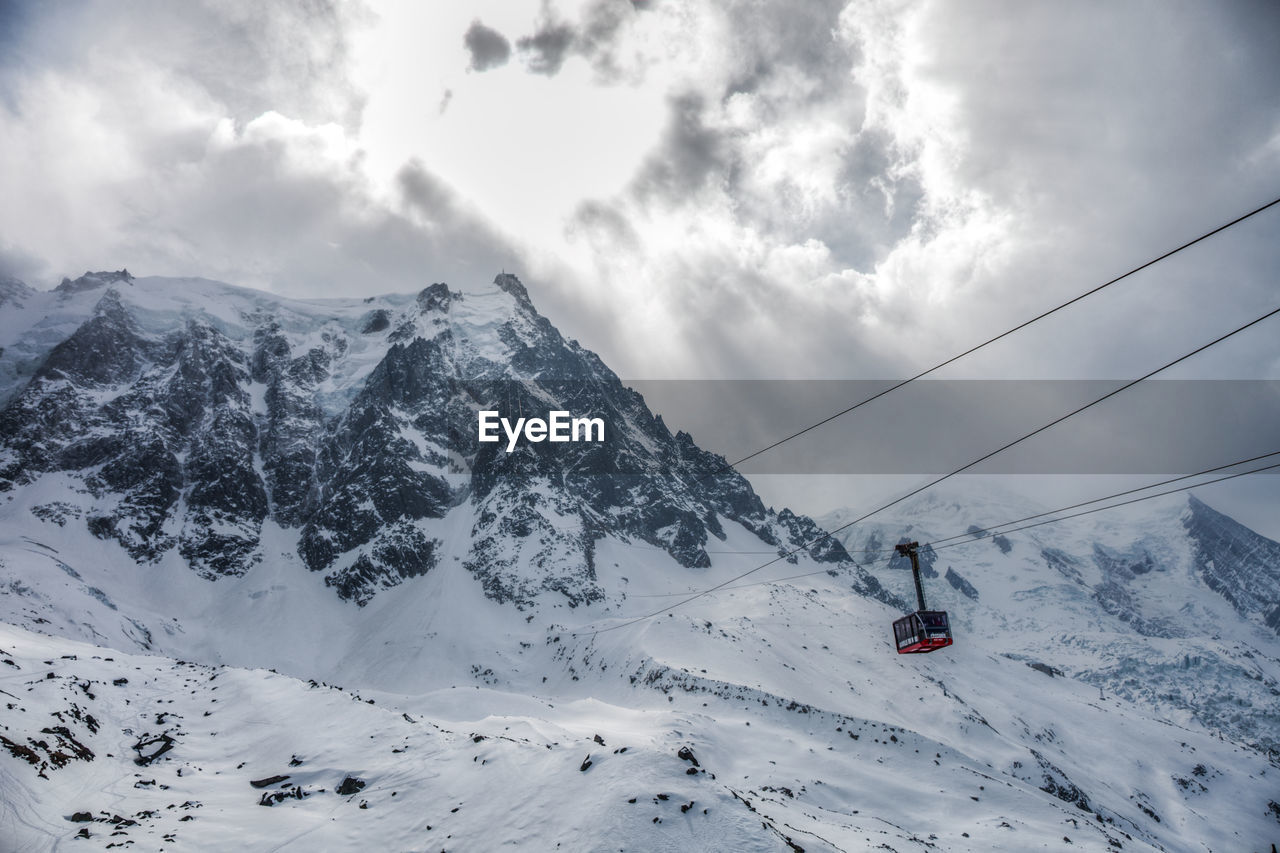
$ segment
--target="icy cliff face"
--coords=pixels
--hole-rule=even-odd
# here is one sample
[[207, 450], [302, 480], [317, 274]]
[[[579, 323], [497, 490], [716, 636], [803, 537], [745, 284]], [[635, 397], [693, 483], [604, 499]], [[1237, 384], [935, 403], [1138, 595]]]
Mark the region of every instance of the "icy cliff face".
[[1241, 616], [1247, 619], [1261, 618], [1268, 627], [1280, 635], [1280, 544], [1261, 536], [1192, 497], [1188, 502], [1188, 509], [1183, 519], [1183, 525], [1194, 544], [1194, 560], [1206, 585], [1226, 598]]

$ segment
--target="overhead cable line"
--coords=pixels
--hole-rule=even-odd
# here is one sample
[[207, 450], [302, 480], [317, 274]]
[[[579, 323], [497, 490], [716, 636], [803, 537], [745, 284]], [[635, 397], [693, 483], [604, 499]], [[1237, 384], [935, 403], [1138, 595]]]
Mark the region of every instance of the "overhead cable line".
[[[1172, 489], [1150, 495], [1139, 497], [1102, 507], [1098, 507], [1063, 516], [1008, 529], [1000, 530], [999, 536], [1071, 519], [1101, 511], [1129, 505], [1134, 503], [1232, 479], [1269, 470], [1280, 468], [1280, 462], [1246, 471], [1236, 473], [1193, 484]], [[936, 546], [935, 551], [970, 543], [962, 541]]]
[[[930, 546], [941, 547], [951, 547], [938, 544], [948, 542], [968, 536], [976, 537], [980, 534], [999, 530], [1001, 535], [1005, 532], [1002, 528], [1050, 515], [1054, 515], [1074, 509], [1107, 500], [1156, 488], [1173, 483], [1207, 474], [1225, 470], [1279, 455], [1280, 451], [1275, 451], [1270, 453], [1260, 455], [1173, 478], [1115, 493], [1107, 496], [1086, 501], [1049, 511], [1039, 513], [997, 525], [970, 531], [930, 542]], [[1219, 481], [1215, 479], [1173, 490], [1159, 494], [1167, 494]], [[1272, 466], [1254, 470], [1266, 470]], [[1230, 479], [1229, 476], [1221, 479]], [[1255, 471], [1243, 472], [1254, 473]]]
[[[1280, 455], [1280, 450], [1208, 469], [1194, 473], [1153, 483], [1011, 521], [928, 542], [926, 546], [936, 550], [970, 544], [983, 540], [982, 534], [994, 531], [1000, 536], [1081, 516], [1205, 486], [1247, 475], [1280, 468], [1278, 463], [1199, 482], [1109, 505], [1020, 527], [1008, 527], [1027, 521], [1106, 501], [1207, 474], [1225, 470], [1256, 461]], [[728, 591], [809, 577], [830, 572], [831, 567], [820, 570], [727, 587], [716, 591]], [[683, 592], [647, 595], [641, 594], [628, 596], [634, 598], [670, 598], [690, 595], [693, 590]], [[889, 555], [890, 561], [895, 552], [891, 547], [846, 552], [853, 553]]]
[[1117, 388], [994, 450], [875, 509], [771, 560], [666, 607], [592, 632], [579, 632], [597, 634], [619, 629], [662, 614], [711, 593], [778, 562], [810, 548], [840, 531], [859, 523], [983, 462], [1124, 391], [1157, 374], [1184, 361], [1280, 313], [1280, 306], [1268, 312]]
[[1152, 259], [1110, 280], [1068, 300], [976, 345], [852, 405], [780, 439], [769, 445], [697, 478], [695, 483], [717, 476], [792, 440], [899, 389], [1027, 327], [1053, 314], [1201, 242], [1238, 224], [1280, 203], [1280, 197], [1257, 208]]
[[[970, 530], [941, 539], [933, 540], [927, 544], [936, 545], [969, 536], [975, 536], [1009, 526], [1127, 495], [1133, 494], [1188, 479], [1225, 470], [1280, 455], [1280, 450], [1263, 454], [1153, 483], [1032, 515], [984, 528]], [[778, 554], [778, 549], [765, 551], [761, 550], [706, 550], [706, 554], [729, 555], [749, 555]], [[865, 549], [846, 549], [846, 553], [871, 555], [893, 552], [892, 548], [869, 548]], [[615, 543], [628, 547], [669, 553], [668, 549], [650, 545], [643, 545], [619, 540]], [[1218, 480], [1205, 481], [1210, 484]], [[1193, 484], [1189, 489], [1201, 484]]]

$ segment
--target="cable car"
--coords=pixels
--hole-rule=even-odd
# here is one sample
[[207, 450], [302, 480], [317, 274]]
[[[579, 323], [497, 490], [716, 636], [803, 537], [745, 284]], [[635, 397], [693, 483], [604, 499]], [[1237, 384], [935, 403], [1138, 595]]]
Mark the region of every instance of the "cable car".
[[892, 623], [896, 648], [899, 654], [927, 653], [954, 644], [946, 611], [927, 610], [918, 561], [918, 542], [896, 544], [897, 553], [910, 557], [919, 610], [904, 616]]

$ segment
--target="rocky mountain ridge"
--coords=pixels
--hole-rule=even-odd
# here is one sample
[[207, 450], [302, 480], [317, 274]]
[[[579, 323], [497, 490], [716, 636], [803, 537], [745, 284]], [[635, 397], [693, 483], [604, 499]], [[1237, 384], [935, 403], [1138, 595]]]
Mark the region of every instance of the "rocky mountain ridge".
[[[747, 482], [733, 471], [702, 480], [724, 461], [698, 448], [686, 433], [673, 433], [595, 355], [563, 337], [536, 309], [516, 276], [500, 274], [492, 287], [463, 293], [435, 283], [414, 296], [300, 305], [219, 285], [133, 277], [123, 270], [66, 280], [42, 300], [59, 303], [78, 298], [87, 316], [43, 354], [0, 412], [0, 492], [21, 489], [52, 473], [71, 475], [85, 499], [74, 511], [44, 505], [35, 512], [86, 526], [96, 537], [117, 541], [136, 561], [153, 562], [175, 548], [194, 572], [209, 579], [242, 575], [262, 560], [261, 535], [265, 520], [297, 531], [297, 554], [342, 597], [358, 604], [438, 565], [442, 521], [464, 503], [476, 510], [467, 565], [493, 598], [525, 606], [549, 590], [575, 604], [601, 598], [593, 567], [594, 542], [611, 534], [659, 547], [689, 570], [708, 567], [707, 544], [722, 535], [721, 518], [741, 522], [771, 545], [787, 550], [812, 537], [812, 521], [766, 509]], [[606, 421], [604, 442], [522, 445], [514, 452], [477, 441], [476, 416], [479, 409], [532, 413], [560, 409]], [[818, 561], [852, 564], [840, 546], [827, 541], [812, 553]], [[16, 352], [39, 353], [36, 334], [18, 336]], [[216, 315], [208, 303], [229, 297]]]

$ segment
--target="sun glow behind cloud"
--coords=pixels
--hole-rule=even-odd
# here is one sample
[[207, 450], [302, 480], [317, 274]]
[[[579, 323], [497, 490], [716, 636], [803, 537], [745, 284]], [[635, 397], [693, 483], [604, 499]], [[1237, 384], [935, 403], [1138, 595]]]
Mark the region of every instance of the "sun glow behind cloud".
[[529, 32], [535, 24], [534, 9], [526, 4], [491, 3], [431, 5], [399, 2], [380, 8], [378, 20], [357, 39], [353, 76], [368, 97], [358, 141], [367, 152], [369, 173], [386, 188], [407, 159], [418, 158], [515, 239], [535, 246], [556, 242], [562, 231], [562, 224], [584, 198], [621, 189], [656, 139], [666, 110], [660, 87], [602, 81], [584, 59], [571, 55], [555, 77], [528, 73], [519, 59], [483, 73], [470, 70], [461, 35], [473, 19], [513, 34]]
[[[205, 275], [297, 294], [329, 295], [412, 289], [430, 281], [487, 278], [504, 266], [522, 273], [546, 314], [628, 376], [884, 376], [949, 353], [1229, 217], [1280, 177], [1274, 116], [1280, 100], [1268, 34], [1277, 25], [1259, 6], [1212, 14], [1194, 6], [1082, 4], [1078, 9], [882, 0], [692, 4], [607, 0], [534, 4], [493, 0], [473, 4], [213, 3], [184, 6], [142, 0], [127, 8], [105, 3], [27, 7], [1, 71], [0, 174], [13, 202], [0, 212], [0, 268], [46, 284], [86, 268], [127, 265], [140, 272]], [[1128, 374], [1165, 340], [1184, 338], [1214, 316], [1265, 302], [1278, 259], [1258, 229], [1141, 280], [1101, 312], [1067, 318], [1043, 335], [971, 363], [976, 375]], [[1274, 375], [1275, 358], [1253, 350], [1218, 369], [1226, 375]], [[1203, 303], [1203, 280], [1225, 268], [1227, 298]], [[1134, 41], [1157, 18], [1165, 40]]]

